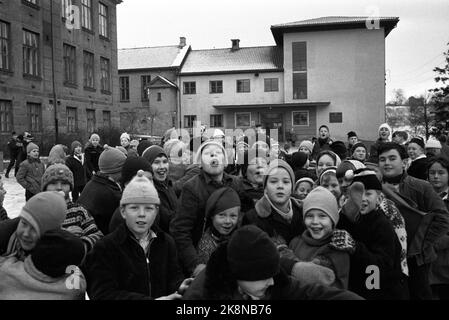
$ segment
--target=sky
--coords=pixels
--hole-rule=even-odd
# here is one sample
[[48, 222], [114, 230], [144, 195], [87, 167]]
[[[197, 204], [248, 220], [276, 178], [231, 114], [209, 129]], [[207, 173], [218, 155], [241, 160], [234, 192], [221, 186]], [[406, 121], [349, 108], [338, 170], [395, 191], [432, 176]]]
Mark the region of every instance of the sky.
[[386, 103], [392, 99], [394, 89], [403, 89], [406, 97], [423, 94], [428, 90], [437, 86], [434, 80], [435, 74], [432, 69], [437, 66], [442, 67], [444, 63], [444, 53], [449, 49], [449, 0], [340, 0], [219, 0], [124, 0], [117, 8], [118, 48], [125, 48], [172, 45], [177, 45], [181, 36], [186, 37], [188, 45], [194, 49], [228, 48], [231, 44], [230, 39], [239, 38], [241, 47], [276, 45], [270, 30], [271, 25], [327, 16], [390, 16], [399, 17], [400, 21], [386, 39]]

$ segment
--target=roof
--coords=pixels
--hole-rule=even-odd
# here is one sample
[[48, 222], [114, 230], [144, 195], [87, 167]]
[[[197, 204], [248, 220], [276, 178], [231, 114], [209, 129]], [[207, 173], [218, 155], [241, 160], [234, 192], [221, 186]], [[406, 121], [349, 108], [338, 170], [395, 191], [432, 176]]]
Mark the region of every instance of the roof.
[[194, 50], [190, 51], [181, 70], [181, 75], [204, 73], [218, 73], [254, 71], [281, 71], [283, 67], [283, 55], [282, 48], [274, 46], [263, 46], [261, 47], [245, 47], [234, 50], [230, 48], [201, 50]]
[[157, 75], [150, 83], [147, 87], [153, 88], [170, 87], [177, 88], [177, 85], [163, 76]]
[[148, 47], [138, 48], [132, 48], [118, 49], [118, 69], [121, 70], [146, 69], [169, 68], [173, 68], [180, 67], [190, 46], [185, 46], [182, 48], [176, 45], [171, 46]]
[[399, 21], [399, 17], [379, 17], [357, 16], [328, 16], [317, 18], [304, 20], [293, 22], [274, 25], [271, 26], [271, 30], [276, 41], [276, 43], [282, 43], [282, 34], [285, 32], [304, 32], [330, 30], [347, 29], [367, 28], [367, 24], [375, 26], [374, 19], [379, 20], [379, 26], [385, 28], [385, 37], [394, 29]]

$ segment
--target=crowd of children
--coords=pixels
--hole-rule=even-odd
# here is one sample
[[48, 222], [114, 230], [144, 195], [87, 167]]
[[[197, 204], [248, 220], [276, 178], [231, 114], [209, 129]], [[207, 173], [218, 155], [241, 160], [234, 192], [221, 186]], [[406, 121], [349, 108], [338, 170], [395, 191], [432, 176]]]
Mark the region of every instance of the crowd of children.
[[[39, 146], [26, 134], [28, 141], [20, 143], [21, 150], [26, 150], [26, 158], [16, 159], [16, 180], [25, 190], [26, 203], [17, 219], [9, 219], [2, 205], [6, 192], [0, 179], [0, 299], [126, 299], [237, 299], [242, 300], [303, 299], [449, 299], [449, 162], [445, 138], [424, 140], [418, 137], [409, 138], [405, 132], [393, 132], [387, 124], [381, 124], [376, 142], [369, 147], [350, 130], [347, 142], [333, 140], [326, 125], [321, 125], [317, 141], [302, 140], [296, 153], [283, 152], [278, 143], [258, 129], [255, 143], [250, 146], [248, 137], [240, 136], [231, 142], [220, 129], [192, 140], [190, 145], [183, 142], [174, 130], [169, 130], [160, 145], [144, 140], [139, 142], [123, 132], [116, 147], [100, 144], [100, 135], [93, 133], [85, 147], [78, 141], [73, 141], [70, 146], [54, 145], [46, 162], [40, 160]], [[4, 175], [7, 179], [13, 163]]]

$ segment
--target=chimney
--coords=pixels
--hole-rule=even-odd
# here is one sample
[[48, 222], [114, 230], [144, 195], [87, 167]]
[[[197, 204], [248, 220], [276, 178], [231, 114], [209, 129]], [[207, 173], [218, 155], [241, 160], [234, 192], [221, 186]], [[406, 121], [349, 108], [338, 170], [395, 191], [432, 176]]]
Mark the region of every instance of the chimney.
[[240, 39], [231, 39], [232, 43], [232, 47], [231, 50], [239, 50], [239, 43]]
[[184, 37], [180, 37], [179, 47], [182, 48], [186, 46], [186, 38]]

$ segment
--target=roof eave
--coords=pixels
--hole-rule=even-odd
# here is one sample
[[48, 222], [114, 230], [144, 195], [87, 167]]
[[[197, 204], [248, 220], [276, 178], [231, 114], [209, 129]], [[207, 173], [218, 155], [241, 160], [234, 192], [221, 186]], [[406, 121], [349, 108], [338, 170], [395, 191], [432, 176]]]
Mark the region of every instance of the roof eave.
[[229, 74], [250, 73], [261, 73], [278, 72], [282, 72], [285, 70], [282, 68], [278, 68], [274, 69], [256, 69], [238, 70], [234, 70], [214, 71], [208, 71], [188, 72], [183, 72], [181, 71], [179, 75], [182, 76], [191, 76], [208, 75]]

